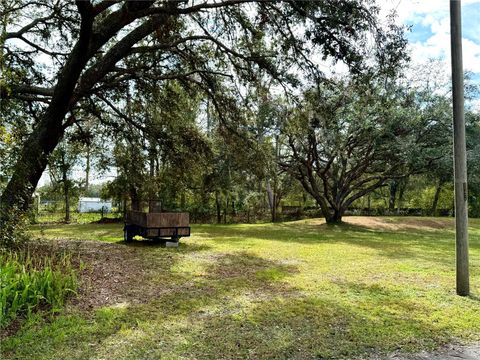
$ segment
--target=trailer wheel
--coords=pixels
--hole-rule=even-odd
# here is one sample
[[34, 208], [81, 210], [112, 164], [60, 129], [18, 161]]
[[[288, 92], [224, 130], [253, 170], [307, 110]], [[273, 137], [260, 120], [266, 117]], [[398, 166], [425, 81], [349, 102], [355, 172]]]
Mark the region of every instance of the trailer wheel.
[[130, 226], [126, 225], [124, 228], [124, 241], [126, 242], [130, 242], [134, 239], [133, 238], [135, 235], [133, 230], [135, 230]]

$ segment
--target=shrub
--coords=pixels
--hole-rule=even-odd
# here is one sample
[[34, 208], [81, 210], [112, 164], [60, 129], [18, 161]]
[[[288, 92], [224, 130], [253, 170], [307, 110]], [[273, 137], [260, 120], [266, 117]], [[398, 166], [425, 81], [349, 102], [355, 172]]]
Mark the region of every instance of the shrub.
[[7, 325], [18, 316], [29, 316], [33, 311], [42, 310], [56, 312], [63, 306], [65, 299], [77, 289], [77, 277], [69, 256], [65, 255], [58, 257], [45, 256], [33, 257], [27, 252], [17, 252], [5, 251], [0, 253], [0, 328]]

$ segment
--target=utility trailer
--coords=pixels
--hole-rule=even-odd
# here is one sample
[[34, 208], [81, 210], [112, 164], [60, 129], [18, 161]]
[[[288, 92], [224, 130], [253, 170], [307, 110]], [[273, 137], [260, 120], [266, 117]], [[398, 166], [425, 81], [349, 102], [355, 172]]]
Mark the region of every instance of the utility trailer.
[[161, 240], [166, 241], [168, 246], [169, 241], [174, 246], [178, 245], [178, 242], [181, 237], [186, 237], [190, 236], [189, 213], [175, 212], [153, 212], [127, 211], [125, 220], [124, 233], [124, 240], [128, 242], [132, 241], [135, 236], [156, 240]]

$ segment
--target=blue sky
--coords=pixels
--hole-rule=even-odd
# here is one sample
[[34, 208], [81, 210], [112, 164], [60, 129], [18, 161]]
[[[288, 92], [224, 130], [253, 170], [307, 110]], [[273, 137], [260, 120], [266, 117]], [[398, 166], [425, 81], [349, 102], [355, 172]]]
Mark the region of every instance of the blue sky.
[[[398, 16], [398, 22], [411, 26], [411, 31], [408, 35], [412, 59], [415, 62], [421, 63], [429, 58], [443, 58], [448, 65], [450, 59], [450, 32], [449, 9], [449, 0], [377, 0], [384, 11], [396, 9]], [[480, 76], [480, 0], [462, 0], [462, 22], [464, 69], [472, 71]]]
[[[442, 59], [442, 67], [438, 70], [439, 74], [450, 75], [450, 35], [449, 0], [376, 0], [385, 13], [393, 9], [397, 12], [399, 23], [410, 26], [411, 30], [407, 35], [412, 62], [416, 64], [423, 64], [429, 59]], [[472, 79], [480, 85], [480, 0], [462, 0], [462, 27], [463, 61], [464, 69], [473, 73]], [[476, 109], [480, 109], [480, 98], [473, 102]]]

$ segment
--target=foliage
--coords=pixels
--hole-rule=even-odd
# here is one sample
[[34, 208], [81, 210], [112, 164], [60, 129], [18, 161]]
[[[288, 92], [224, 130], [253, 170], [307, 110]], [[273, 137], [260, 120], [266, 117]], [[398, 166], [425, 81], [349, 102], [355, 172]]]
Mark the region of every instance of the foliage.
[[73, 169], [78, 160], [77, 148], [71, 143], [63, 142], [53, 151], [49, 159], [49, 169], [50, 177], [53, 183], [55, 190], [62, 193], [64, 199], [65, 219], [66, 223], [70, 221], [70, 208], [74, 195], [78, 195], [78, 185], [72, 178]]
[[129, 97], [126, 106], [126, 112], [135, 111], [137, 120], [143, 116], [146, 127], [142, 130], [131, 126], [128, 132], [115, 135], [116, 141], [111, 162], [117, 169], [117, 177], [107, 185], [105, 195], [109, 195], [123, 202], [127, 200], [135, 207], [140, 207], [139, 203], [151, 200], [161, 201], [163, 208], [172, 210], [179, 207], [179, 198], [190, 188], [195, 187], [198, 178], [196, 175], [208, 167], [211, 152], [209, 142], [196, 124], [199, 102], [195, 92], [187, 90], [176, 81], [166, 82], [163, 86], [142, 84], [150, 90], [143, 93], [137, 92]]
[[467, 159], [468, 188], [469, 194], [469, 212], [471, 216], [480, 217], [480, 140], [480, 113], [469, 110], [465, 115], [466, 119]]
[[[0, 43], [0, 104], [2, 111], [0, 122], [0, 174], [1, 206], [25, 211], [40, 177], [47, 164], [57, 180], [48, 195], [64, 193], [65, 203], [88, 191], [90, 172], [109, 172], [116, 167], [117, 176], [102, 193], [126, 206], [151, 199], [161, 200], [164, 209], [187, 210], [201, 220], [216, 215], [218, 222], [226, 221], [241, 211], [249, 215], [270, 210], [274, 222], [283, 200], [302, 199], [302, 203], [318, 201], [320, 193], [332, 202], [322, 206], [335, 214], [365, 202], [360, 195], [379, 186], [390, 186], [390, 194], [377, 188], [373, 207], [380, 208], [388, 196], [390, 211], [401, 206], [407, 191], [420, 192], [434, 185], [441, 190], [452, 178], [449, 81], [438, 73], [438, 63], [433, 62], [416, 69], [407, 66], [405, 29], [396, 25], [394, 13], [382, 20], [375, 1], [354, 0], [301, 2], [293, 1], [218, 1], [214, 4], [202, 3], [152, 1], [72, 2], [44, 3], [31, 0], [3, 1]], [[349, 166], [359, 165], [358, 157], [373, 136], [383, 158], [374, 160], [363, 176], [352, 176], [360, 182], [368, 175], [384, 178], [377, 183], [367, 181], [348, 195], [344, 185], [338, 200], [333, 201], [333, 185], [309, 195], [295, 183], [299, 175], [278, 166], [280, 153], [289, 158], [288, 134], [305, 139], [308, 119], [314, 112], [333, 117], [347, 117], [350, 124], [346, 132], [329, 122], [331, 136], [320, 139], [332, 149], [351, 135], [365, 145], [356, 147], [354, 156], [335, 156]], [[475, 125], [469, 128], [470, 204], [473, 214], [479, 214], [480, 187], [477, 180]], [[338, 80], [321, 72], [322, 66], [337, 63], [347, 64], [346, 80]], [[423, 188], [406, 187], [410, 179], [426, 172], [429, 179]], [[72, 178], [74, 165], [85, 171], [85, 182]], [[467, 83], [467, 97], [472, 98], [478, 90]], [[416, 129], [421, 136], [414, 139], [410, 129]], [[294, 118], [288, 126], [281, 123], [288, 117]], [[329, 180], [339, 184], [330, 172]]]
[[[415, 208], [428, 209], [429, 210], [434, 200], [434, 196], [436, 189], [433, 185], [425, 188], [421, 191], [416, 191], [416, 196], [411, 199], [408, 206]], [[451, 209], [453, 205], [453, 186], [449, 184], [449, 185], [441, 189], [440, 196], [438, 200], [438, 209]]]
[[33, 312], [39, 310], [58, 311], [67, 297], [77, 289], [77, 276], [72, 266], [70, 257], [65, 255], [59, 258], [39, 257], [23, 251], [9, 252], [0, 252], [0, 327], [4, 327], [18, 316], [29, 316]]

